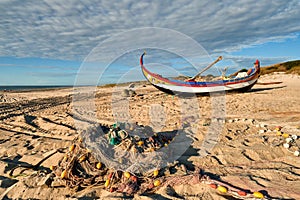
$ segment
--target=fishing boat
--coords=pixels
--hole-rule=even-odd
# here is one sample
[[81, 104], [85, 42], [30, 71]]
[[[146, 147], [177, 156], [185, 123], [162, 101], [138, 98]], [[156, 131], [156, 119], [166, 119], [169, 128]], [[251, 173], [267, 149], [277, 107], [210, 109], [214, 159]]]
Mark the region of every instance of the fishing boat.
[[144, 65], [144, 61], [145, 51], [140, 58], [140, 64], [143, 74], [148, 81], [154, 86], [158, 89], [164, 92], [171, 94], [202, 94], [216, 92], [233, 91], [237, 91], [242, 92], [250, 90], [256, 83], [260, 75], [260, 70], [259, 66], [253, 69], [250, 74], [243, 77], [234, 76], [230, 76], [225, 79], [210, 81], [195, 81], [196, 76], [197, 76], [206, 70], [210, 67], [217, 62], [223, 58], [220, 57], [215, 61], [199, 73], [193, 77], [186, 80], [177, 80], [169, 78], [164, 77], [158, 74], [152, 72], [147, 69]]

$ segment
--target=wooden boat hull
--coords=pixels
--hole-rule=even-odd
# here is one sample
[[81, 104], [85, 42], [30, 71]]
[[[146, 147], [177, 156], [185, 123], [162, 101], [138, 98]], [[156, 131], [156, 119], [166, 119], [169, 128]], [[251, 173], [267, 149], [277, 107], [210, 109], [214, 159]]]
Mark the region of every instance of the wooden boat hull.
[[236, 89], [226, 90], [222, 90], [206, 92], [205, 91], [199, 92], [195, 92], [195, 93], [192, 91], [186, 92], [182, 91], [178, 91], [170, 89], [168, 89], [165, 87], [161, 87], [157, 85], [153, 84], [152, 85], [156, 88], [163, 92], [168, 93], [166, 94], [176, 95], [180, 95], [189, 96], [194, 94], [197, 95], [208, 95], [210, 93], [215, 92], [213, 93], [228, 92], [246, 92], [250, 90], [256, 83], [255, 81], [254, 83], [248, 86]]
[[183, 94], [202, 94], [216, 92], [239, 91], [245, 91], [250, 90], [257, 81], [259, 77], [259, 70], [254, 71], [253, 73], [245, 77], [241, 78], [232, 79], [226, 80], [221, 80], [205, 82], [201, 82], [191, 81], [187, 82], [183, 81], [169, 79], [161, 76], [157, 74], [150, 72], [143, 64], [143, 56], [146, 54], [143, 54], [140, 59], [140, 63], [142, 71], [146, 79], [154, 86], [160, 90], [167, 93], [174, 94], [180, 93]]

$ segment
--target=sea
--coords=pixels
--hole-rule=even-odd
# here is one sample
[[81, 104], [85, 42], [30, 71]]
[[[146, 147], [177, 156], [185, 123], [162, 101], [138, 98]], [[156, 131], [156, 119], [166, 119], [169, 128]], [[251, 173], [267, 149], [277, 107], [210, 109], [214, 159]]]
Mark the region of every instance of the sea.
[[69, 86], [63, 85], [65, 86], [0, 86], [0, 91], [24, 91], [41, 90], [54, 89], [69, 88], [74, 86]]

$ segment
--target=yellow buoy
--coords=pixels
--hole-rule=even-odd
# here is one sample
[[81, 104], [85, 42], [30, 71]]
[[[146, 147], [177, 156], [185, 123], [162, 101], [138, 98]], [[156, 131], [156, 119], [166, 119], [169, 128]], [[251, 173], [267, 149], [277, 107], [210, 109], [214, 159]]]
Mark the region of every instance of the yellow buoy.
[[62, 179], [67, 178], [67, 170], [65, 170], [61, 173], [61, 177]]
[[110, 184], [110, 179], [108, 179], [105, 181], [105, 185], [103, 186], [108, 187]]
[[75, 149], [75, 145], [74, 144], [69, 147], [69, 151], [71, 152]]
[[226, 187], [222, 186], [218, 186], [217, 189], [219, 191], [223, 193], [227, 193], [227, 191], [228, 191]]
[[276, 133], [279, 137], [280, 135], [281, 137], [282, 133], [281, 131], [277, 131]]
[[50, 171], [51, 169], [52, 171], [56, 169], [56, 166], [51, 165], [50, 167]]
[[288, 138], [289, 136], [289, 134], [288, 133], [284, 133], [281, 135], [285, 138]]
[[264, 198], [264, 196], [261, 192], [257, 192], [257, 191], [253, 193], [253, 196], [257, 198], [261, 198], [260, 199]]
[[64, 162], [66, 162], [68, 158], [68, 156], [66, 154], [63, 159]]
[[80, 155], [79, 162], [85, 161], [83, 160], [86, 160], [86, 155], [82, 155], [81, 157]]
[[143, 146], [144, 142], [145, 141], [138, 141], [137, 145], [138, 143], [138, 146]]
[[161, 184], [160, 180], [155, 180], [153, 184], [154, 184], [155, 187], [159, 186]]
[[97, 169], [100, 169], [102, 167], [102, 163], [100, 162], [98, 162], [96, 166]]
[[156, 170], [153, 171], [153, 173], [154, 177], [158, 176], [159, 172], [160, 171], [156, 169]]
[[130, 178], [131, 176], [132, 175], [128, 172], [124, 172], [124, 176], [127, 178]]

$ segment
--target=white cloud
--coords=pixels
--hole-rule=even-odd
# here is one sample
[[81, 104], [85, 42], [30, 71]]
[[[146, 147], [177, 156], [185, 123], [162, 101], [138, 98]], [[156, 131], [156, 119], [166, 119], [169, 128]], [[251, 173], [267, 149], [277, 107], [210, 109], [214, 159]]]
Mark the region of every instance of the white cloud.
[[[70, 60], [83, 60], [95, 46], [104, 40], [116, 34], [131, 29], [151, 26], [173, 29], [191, 37], [201, 44], [210, 52], [229, 52], [245, 47], [270, 41], [287, 38], [300, 31], [300, 0], [282, 1], [262, 1], [248, 0], [238, 1], [234, 0], [228, 1], [176, 1], [172, 0], [166, 1], [151, 1], [147, 2], [130, 0], [124, 1], [94, 1], [90, 0], [82, 1], [62, 1], [58, 0], [30, 1], [1, 1], [0, 6], [0, 56], [35, 57], [41, 57]], [[129, 44], [136, 41], [129, 40]]]

